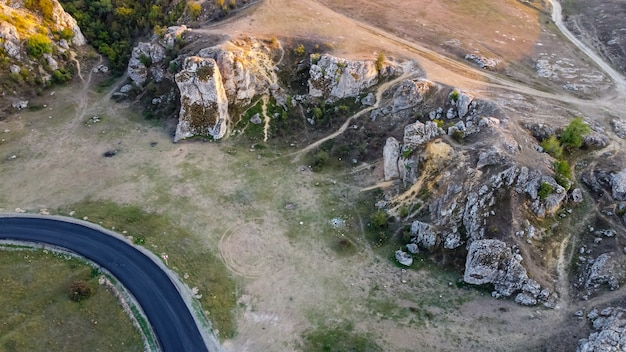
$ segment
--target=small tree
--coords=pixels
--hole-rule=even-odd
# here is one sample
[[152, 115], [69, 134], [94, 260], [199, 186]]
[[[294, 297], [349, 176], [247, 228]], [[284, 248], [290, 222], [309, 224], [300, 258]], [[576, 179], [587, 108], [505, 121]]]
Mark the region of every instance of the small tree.
[[377, 210], [371, 217], [371, 226], [375, 229], [385, 229], [388, 225], [388, 217], [386, 213], [382, 210]]
[[587, 135], [591, 130], [588, 124], [585, 123], [582, 118], [576, 118], [572, 120], [562, 133], [559, 139], [562, 144], [569, 149], [576, 149], [580, 148], [583, 144], [583, 137]]
[[[194, 20], [197, 20], [201, 12], [202, 8], [201, 9], [201, 4], [197, 2], [188, 2], [187, 4], [190, 17]], [[222, 0], [222, 4], [223, 2], [223, 0]]]
[[68, 296], [72, 301], [79, 302], [90, 297], [93, 293], [93, 288], [86, 283], [84, 280], [73, 281], [68, 290]]

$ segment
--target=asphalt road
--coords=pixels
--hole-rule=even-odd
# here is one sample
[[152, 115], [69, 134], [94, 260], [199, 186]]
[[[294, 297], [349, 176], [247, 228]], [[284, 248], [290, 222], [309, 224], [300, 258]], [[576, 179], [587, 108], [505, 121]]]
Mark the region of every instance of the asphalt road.
[[65, 248], [82, 256], [107, 269], [138, 301], [154, 331], [160, 347], [166, 352], [209, 351], [195, 321], [177, 288], [166, 273], [156, 263], [134, 247], [115, 237], [100, 231], [79, 224], [53, 219], [21, 217], [0, 217], [0, 240], [11, 240], [43, 243]]

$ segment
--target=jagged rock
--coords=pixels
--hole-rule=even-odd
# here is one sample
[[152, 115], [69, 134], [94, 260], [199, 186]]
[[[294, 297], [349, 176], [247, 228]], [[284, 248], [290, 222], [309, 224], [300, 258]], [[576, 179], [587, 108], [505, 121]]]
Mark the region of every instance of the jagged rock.
[[365, 106], [371, 106], [375, 105], [376, 101], [376, 98], [374, 94], [370, 92], [361, 100], [361, 104]]
[[537, 303], [537, 299], [531, 295], [523, 292], [518, 294], [517, 294], [515, 298], [515, 302], [521, 305], [528, 306], [535, 306]]
[[465, 55], [465, 59], [468, 60], [472, 61], [478, 65], [480, 67], [484, 69], [494, 69], [497, 65], [498, 64], [498, 60], [491, 58], [480, 56], [470, 53], [469, 53]]
[[251, 38], [228, 42], [220, 45], [200, 50], [198, 56], [213, 59], [217, 62], [222, 78], [229, 104], [243, 106], [248, 105], [254, 96], [268, 94], [270, 86], [277, 83], [278, 79], [274, 70], [271, 49], [262, 42]]
[[64, 10], [60, 3], [56, 0], [52, 0], [53, 7], [51, 17], [52, 22], [57, 24], [60, 28], [67, 28], [71, 29], [74, 35], [71, 41], [74, 45], [81, 46], [86, 44], [86, 40], [83, 35], [75, 19], [71, 15], [64, 11]]
[[262, 123], [263, 122], [261, 118], [259, 113], [255, 113], [250, 119], [250, 122], [257, 125]]
[[509, 296], [522, 289], [528, 278], [526, 270], [521, 264], [521, 256], [512, 254], [511, 250], [504, 242], [494, 239], [474, 240], [469, 247], [466, 262], [464, 277], [464, 281], [470, 284], [480, 285], [487, 284], [494, 284], [495, 291], [500, 295], [505, 296]]
[[401, 250], [397, 250], [395, 253], [395, 257], [398, 262], [403, 265], [407, 266], [411, 266], [413, 262], [413, 258], [407, 253]]
[[53, 71], [58, 69], [58, 64], [57, 62], [50, 54], [44, 53], [43, 56], [51, 70]]
[[[413, 155], [408, 158], [400, 157], [397, 164], [400, 179], [402, 180], [404, 184], [409, 184], [414, 182], [417, 176], [417, 172], [418, 162], [417, 158]], [[401, 154], [406, 150], [407, 146], [403, 146]]]
[[385, 63], [380, 75], [373, 60], [357, 61], [349, 60], [332, 56], [327, 54], [322, 54], [316, 62], [312, 61], [309, 71], [310, 77], [308, 83], [309, 95], [315, 97], [321, 97], [333, 101], [343, 98], [356, 96], [366, 89], [378, 83], [381, 77], [393, 75], [400, 71], [398, 67]]
[[403, 142], [405, 147], [413, 149], [418, 147], [423, 144], [433, 139], [439, 135], [439, 129], [436, 123], [428, 120], [425, 124], [418, 121], [408, 125], [404, 129], [404, 133]]
[[598, 289], [602, 284], [607, 284], [611, 290], [613, 290], [619, 287], [619, 279], [614, 275], [615, 267], [614, 262], [609, 254], [605, 253], [596, 258], [585, 274], [586, 278], [584, 285], [587, 290]]
[[384, 176], [386, 181], [398, 178], [399, 176], [398, 164], [398, 160], [400, 155], [400, 146], [398, 141], [394, 137], [390, 137], [386, 139], [386, 143], [383, 149], [384, 172]]
[[458, 94], [455, 95], [457, 95], [455, 104], [457, 112], [459, 118], [462, 118], [466, 116], [469, 111], [470, 107], [470, 103], [471, 104], [473, 100], [473, 96], [463, 91], [454, 91]]
[[419, 249], [417, 245], [413, 243], [410, 243], [406, 245], [407, 249], [410, 253], [415, 254], [419, 253]]
[[157, 43], [147, 42], [140, 42], [132, 51], [131, 57], [127, 69], [128, 76], [136, 86], [141, 86], [147, 81], [149, 69], [145, 64], [146, 60], [151, 63], [151, 68], [157, 68], [156, 66], [152, 67], [153, 64], [160, 63], [165, 57], [166, 53], [165, 49]]
[[626, 121], [625, 121], [617, 119], [611, 121], [616, 135], [621, 138], [626, 138]]
[[181, 107], [174, 142], [197, 135], [210, 136], [216, 139], [222, 138], [226, 133], [229, 127], [230, 119], [228, 112], [228, 102], [217, 63], [213, 59], [194, 56], [185, 59], [183, 69], [174, 77], [181, 94]]
[[524, 126], [526, 129], [530, 131], [534, 138], [540, 141], [542, 141], [545, 139], [549, 138], [551, 136], [556, 134], [556, 130], [552, 127], [544, 124], [538, 124], [528, 125], [528, 124]]
[[69, 44], [66, 39], [63, 39], [63, 38], [59, 40], [58, 44], [60, 48], [64, 50], [68, 50], [69, 48]]
[[11, 24], [6, 21], [0, 21], [0, 38], [4, 39], [5, 42], [8, 41], [15, 43], [19, 43], [20, 42], [20, 38], [17, 30], [15, 26]]
[[411, 226], [410, 232], [411, 238], [411, 242], [419, 245], [426, 249], [431, 250], [439, 243], [439, 239], [432, 226], [429, 224], [421, 222], [422, 221], [414, 220]]
[[614, 200], [622, 201], [626, 200], [626, 168], [617, 173], [611, 175], [610, 180], [610, 184], [612, 188], [612, 195]]
[[120, 93], [126, 93], [130, 92], [133, 88], [133, 86], [129, 84], [127, 84], [123, 86], [119, 89]]
[[404, 115], [412, 116], [414, 113], [411, 109], [415, 107], [423, 101], [425, 94], [429, 92], [433, 85], [432, 82], [425, 80], [419, 80], [415, 81], [411, 80], [404, 80], [399, 84], [394, 93], [392, 103], [392, 114], [398, 114], [402, 112], [406, 112]]
[[13, 108], [20, 110], [27, 108], [29, 102], [26, 100], [19, 100], [13, 102], [12, 105]]
[[610, 142], [609, 138], [605, 135], [603, 135], [596, 133], [591, 133], [593, 134], [586, 135], [583, 139], [584, 146], [592, 148], [603, 148], [607, 146]]
[[572, 191], [571, 198], [574, 203], [581, 203], [583, 200], [583, 196], [582, 191], [580, 188], [576, 188]]
[[0, 43], [2, 47], [7, 54], [9, 56], [17, 60], [21, 60], [20, 48], [19, 44], [17, 44], [11, 41], [5, 41], [4, 43]]
[[596, 332], [592, 332], [588, 338], [580, 339], [578, 343], [577, 352], [586, 352], [623, 351], [626, 344], [626, 309], [609, 307], [604, 309], [599, 314], [596, 308], [587, 316], [592, 321], [592, 325]]
[[446, 118], [449, 119], [453, 119], [457, 117], [457, 114], [454, 108], [449, 108], [447, 112], [446, 113]]
[[499, 149], [493, 146], [485, 151], [480, 152], [478, 157], [478, 161], [476, 167], [478, 170], [486, 166], [501, 165], [507, 162], [510, 159], [504, 155], [503, 156]]
[[168, 27], [160, 40], [161, 45], [165, 48], [170, 50], [174, 48], [177, 42], [187, 30], [187, 28], [184, 24], [180, 26], [174, 26]]

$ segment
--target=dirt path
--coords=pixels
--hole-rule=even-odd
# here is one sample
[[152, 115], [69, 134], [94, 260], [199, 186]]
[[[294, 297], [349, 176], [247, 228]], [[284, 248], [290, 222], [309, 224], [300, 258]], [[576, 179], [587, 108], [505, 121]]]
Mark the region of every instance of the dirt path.
[[297, 151], [286, 155], [287, 156], [294, 156], [293, 162], [296, 163], [302, 155], [316, 148], [326, 141], [333, 139], [343, 133], [354, 120], [367, 113], [379, 107], [382, 100], [382, 94], [391, 87], [402, 80], [408, 79], [418, 74], [417, 72], [407, 67], [404, 73], [390, 81], [384, 83], [379, 86], [376, 91], [376, 101], [374, 105], [360, 111], [348, 118], [340, 128], [331, 134], [316, 141]]

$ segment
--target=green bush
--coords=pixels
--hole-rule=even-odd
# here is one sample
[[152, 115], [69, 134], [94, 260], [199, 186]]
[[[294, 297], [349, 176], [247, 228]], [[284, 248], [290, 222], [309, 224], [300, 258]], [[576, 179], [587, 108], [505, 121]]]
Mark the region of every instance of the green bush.
[[571, 174], [571, 169], [569, 163], [565, 160], [556, 160], [553, 165], [555, 170], [555, 179], [557, 183], [566, 189], [569, 189], [571, 184], [570, 180]]
[[386, 213], [383, 210], [379, 210], [372, 214], [370, 221], [371, 221], [371, 226], [375, 229], [383, 229], [387, 228], [388, 224], [388, 217]]
[[569, 149], [576, 149], [580, 148], [583, 144], [583, 137], [590, 133], [591, 130], [588, 124], [585, 123], [582, 118], [576, 118], [572, 120], [562, 133], [559, 139], [562, 145]]
[[554, 190], [554, 189], [550, 184], [546, 182], [542, 182], [538, 190], [538, 196], [542, 199], [546, 199]]
[[42, 34], [37, 33], [29, 37], [26, 41], [26, 47], [28, 54], [36, 58], [41, 57], [45, 53], [52, 53], [52, 47], [51, 40], [46, 36]]
[[144, 66], [148, 67], [152, 65], [152, 60], [150, 56], [143, 54], [141, 54], [139, 58], [139, 60]]
[[93, 288], [89, 284], [82, 280], [78, 280], [73, 282], [68, 289], [68, 296], [72, 301], [79, 302], [88, 298], [91, 297], [94, 292]]
[[294, 54], [298, 56], [302, 56], [304, 55], [306, 51], [304, 45], [302, 44], [300, 44], [293, 49]]
[[459, 96], [459, 92], [455, 89], [450, 93], [450, 99], [455, 102], [458, 101]]
[[386, 59], [384, 53], [382, 52], [378, 54], [375, 64], [376, 70], [380, 73], [382, 69]]
[[557, 159], [561, 159], [563, 155], [563, 149], [559, 141], [555, 135], [543, 140], [540, 144], [544, 151], [549, 154], [553, 157]]
[[312, 110], [313, 119], [318, 120], [323, 117], [323, 113], [322, 109], [318, 107], [314, 107]]
[[58, 69], [53, 71], [52, 75], [52, 79], [53, 83], [60, 84], [64, 83], [71, 80], [72, 76], [70, 72], [64, 69]]

